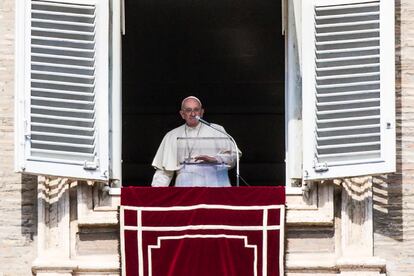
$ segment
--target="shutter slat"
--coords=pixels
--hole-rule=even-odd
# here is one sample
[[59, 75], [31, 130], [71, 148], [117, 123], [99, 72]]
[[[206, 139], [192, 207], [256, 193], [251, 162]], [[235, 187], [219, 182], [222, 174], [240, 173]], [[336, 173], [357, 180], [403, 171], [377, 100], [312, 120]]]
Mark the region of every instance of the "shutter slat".
[[326, 6], [315, 6], [315, 10], [318, 11], [329, 11], [341, 9], [342, 10], [353, 9], [357, 8], [370, 7], [378, 7], [378, 2], [369, 2], [367, 3], [356, 3], [344, 5], [336, 6], [338, 5]]
[[90, 137], [92, 136], [79, 135], [69, 134], [58, 133], [48, 132], [32, 131], [31, 133], [32, 137], [34, 135], [43, 136], [47, 136], [61, 138], [79, 139], [86, 140], [93, 142], [95, 137], [94, 136]]
[[43, 41], [44, 43], [51, 42], [56, 42], [63, 43], [65, 42], [78, 44], [83, 45], [87, 45], [90, 47], [88, 48], [93, 48], [94, 44], [95, 44], [94, 41], [77, 39], [59, 38], [50, 37], [38, 36], [32, 36], [32, 39], [35, 40]]
[[328, 141], [332, 141], [346, 139], [352, 140], [352, 139], [356, 140], [362, 138], [373, 137], [375, 138], [376, 136], [379, 140], [379, 133], [369, 133], [365, 134], [360, 134], [356, 135], [354, 134], [346, 135], [342, 135], [326, 137], [317, 137], [317, 140], [321, 142]]
[[66, 156], [61, 156], [64, 158], [51, 158], [36, 156], [35, 158], [31, 157], [28, 158], [28, 160], [39, 161], [44, 162], [57, 163], [62, 164], [75, 165], [82, 166], [86, 160], [78, 161], [80, 160], [71, 160], [63, 157], [65, 157]]
[[337, 66], [327, 67], [321, 68], [317, 68], [317, 72], [335, 71], [340, 70], [352, 69], [365, 68], [375, 67], [379, 67], [381, 65], [378, 63], [374, 63], [370, 64], [363, 64], [355, 65]]
[[88, 92], [82, 92], [70, 91], [60, 90], [41, 88], [32, 88], [31, 91], [34, 92], [50, 93], [57, 94], [72, 95], [87, 96], [89, 97], [94, 96], [94, 93]]
[[329, 115], [348, 114], [352, 114], [358, 112], [360, 112], [362, 108], [364, 112], [365, 111], [379, 111], [380, 109], [380, 107], [379, 106], [376, 106], [372, 107], [356, 108], [352, 108], [341, 110], [333, 110], [321, 111], [317, 111], [317, 114], [318, 116]]
[[48, 141], [36, 140], [32, 139], [31, 142], [33, 144], [50, 145], [66, 147], [79, 148], [89, 149], [93, 149], [95, 146], [96, 145], [78, 144], [70, 143], [54, 142]]
[[376, 58], [379, 58], [379, 55], [368, 55], [366, 56], [352, 56], [348, 57], [330, 58], [317, 58], [317, 62], [328, 62], [341, 61], [358, 60], [364, 60]]
[[[52, 125], [53, 124], [71, 127], [87, 127], [92, 128], [93, 126], [94, 121], [92, 122], [87, 122], [79, 120], [63, 120], [55, 118], [44, 118], [40, 117], [32, 116], [32, 123], [40, 123]], [[76, 131], [76, 129], [73, 129], [73, 131]]]
[[54, 155], [54, 154], [58, 155], [62, 155], [62, 157], [67, 156], [72, 156], [84, 158], [88, 158], [93, 159], [94, 155], [95, 154], [77, 152], [63, 151], [54, 150], [40, 149], [33, 149], [32, 147], [31, 152], [34, 153], [41, 153], [50, 155]]
[[346, 104], [353, 104], [364, 103], [379, 102], [379, 99], [377, 98], [373, 98], [375, 99], [353, 100], [345, 101], [327, 102], [318, 102], [317, 105], [318, 107], [329, 106], [336, 106]]
[[379, 12], [365, 12], [363, 13], [344, 13], [336, 15], [325, 15], [327, 16], [319, 15], [321, 16], [316, 15], [315, 18], [316, 20], [333, 19], [340, 19], [348, 17], [358, 17], [375, 16], [379, 16]]
[[37, 68], [39, 71], [42, 67], [44, 70], [48, 70], [51, 68], [55, 70], [55, 71], [64, 72], [69, 72], [69, 73], [73, 72], [80, 73], [78, 72], [83, 72], [88, 75], [93, 75], [95, 70], [95, 68], [89, 66], [85, 66], [68, 64], [62, 64], [46, 62], [31, 62], [32, 68]]
[[330, 41], [316, 42], [316, 46], [327, 45], [340, 45], [346, 43], [354, 43], [361, 42], [365, 43], [371, 41], [378, 41], [379, 44], [379, 38], [375, 38], [375, 37], [373, 38], [368, 38], [352, 39], [334, 40]]
[[32, 46], [32, 53], [35, 54], [41, 54], [56, 55], [60, 56], [60, 55], [68, 57], [73, 57], [94, 58], [94, 50], [92, 49], [84, 49], [65, 47], [55, 46], [35, 45], [37, 46]]
[[66, 34], [81, 35], [86, 36], [90, 36], [92, 37], [92, 41], [95, 34], [95, 32], [76, 31], [73, 30], [57, 29], [46, 28], [32, 27], [31, 30], [34, 31], [46, 33], [53, 33]]
[[[363, 153], [345, 156], [343, 155], [338, 155], [341, 157], [341, 161], [335, 161], [335, 157], [333, 156], [325, 157], [325, 160], [329, 161], [329, 163], [332, 167], [339, 166], [355, 165], [356, 164], [360, 165], [361, 164], [366, 164], [375, 165], [376, 163], [380, 163], [378, 157], [380, 153], [377, 152], [379, 151], [371, 151], [373, 152], [362, 154]], [[354, 160], [359, 160], [357, 161]]]
[[[76, 137], [66, 137], [62, 135], [58, 136], [57, 134], [62, 134], [60, 133], [51, 133], [55, 135], [48, 135], [49, 132], [41, 133], [43, 132], [36, 132], [39, 134], [32, 134], [31, 139], [31, 143], [36, 144], [32, 141], [40, 141], [45, 145], [51, 145], [51, 143], [60, 143], [69, 144], [67, 145], [60, 145], [62, 146], [75, 148], [77, 147], [70, 146], [71, 144], [79, 146], [79, 148], [83, 148], [83, 145], [87, 146], [91, 146], [95, 145], [95, 141], [94, 140]], [[36, 142], [37, 145], [40, 145], [39, 142]], [[40, 148], [42, 147], [38, 147], [36, 148]], [[91, 150], [92, 148], [88, 149]], [[80, 136], [82, 135], [77, 135]]]
[[96, 26], [92, 23], [74, 22], [64, 21], [48, 19], [32, 18], [31, 21], [35, 23], [42, 23], [59, 25], [78, 26], [82, 27], [91, 28], [95, 27]]
[[59, 7], [74, 8], [82, 10], [82, 9], [87, 10], [95, 9], [96, 8], [92, 5], [84, 4], [73, 4], [63, 3], [44, 1], [33, 1], [32, 3], [37, 6], [54, 7]]
[[378, 93], [381, 91], [377, 90], [361, 90], [363, 91], [358, 91], [342, 92], [334, 93], [336, 92], [324, 94], [318, 94], [318, 98], [330, 97], [341, 96], [347, 96], [365, 94]]
[[316, 35], [316, 38], [320, 38], [332, 36], [347, 35], [358, 34], [362, 34], [377, 33], [381, 30], [377, 29], [369, 29], [367, 30], [359, 30], [347, 31], [331, 32], [321, 33]]
[[91, 127], [83, 127], [71, 126], [56, 124], [41, 123], [31, 122], [31, 125], [34, 126], [44, 127], [60, 129], [67, 129], [75, 131], [79, 130], [80, 131], [86, 131], [93, 132], [95, 128]]
[[373, 124], [369, 125], [354, 126], [336, 127], [332, 127], [328, 128], [320, 129], [317, 130], [318, 133], [329, 132], [337, 132], [345, 130], [349, 130], [368, 129], [375, 129], [380, 127], [380, 124]]
[[380, 150], [374, 150], [370, 151], [366, 151], [354, 152], [343, 153], [325, 154], [321, 154], [320, 157], [320, 161], [323, 162], [329, 162], [330, 166], [346, 165], [351, 164], [373, 163], [380, 162], [379, 160], [381, 152]]
[[[379, 149], [374, 151], [364, 151], [354, 152], [342, 153], [326, 154], [322, 154], [319, 156], [323, 159], [325, 159], [331, 157], [335, 159], [337, 157], [352, 157], [354, 158], [358, 156], [365, 155], [379, 155], [380, 153]], [[338, 162], [338, 164], [341, 164], [343, 162]]]
[[72, 104], [90, 105], [94, 105], [95, 102], [93, 101], [87, 101], [73, 100], [54, 98], [40, 97], [32, 96], [31, 99], [34, 100], [44, 101], [53, 102], [58, 102]]
[[[32, 57], [49, 58], [63, 59], [74, 60], [85, 61], [89, 62], [93, 62], [94, 60], [94, 58], [79, 57], [58, 55], [48, 54], [32, 53], [31, 55]], [[88, 68], [93, 68], [93, 66], [91, 66]]]
[[64, 77], [77, 78], [90, 80], [94, 80], [94, 76], [82, 74], [74, 74], [62, 73], [50, 71], [45, 70], [41, 71], [36, 70], [32, 70], [32, 74], [42, 74], [50, 76], [52, 75], [55, 76]]
[[32, 16], [41, 15], [48, 15], [59, 16], [63, 16], [77, 18], [82, 18], [93, 19], [95, 18], [95, 14], [83, 14], [79, 13], [63, 12], [48, 11], [42, 10], [38, 10], [32, 9]]
[[316, 85], [316, 88], [319, 89], [334, 88], [338, 88], [354, 86], [374, 85], [378, 85], [381, 83], [378, 81], [368, 81], [366, 82], [359, 82], [351, 83], [339, 84], [321, 85]]
[[380, 74], [379, 72], [376, 72], [372, 73], [357, 73], [353, 74], [343, 75], [337, 76], [339, 75], [330, 76], [316, 77], [316, 80], [322, 80], [339, 79], [351, 79], [357, 77], [361, 77], [376, 76], [380, 76]]
[[86, 84], [69, 82], [53, 81], [38, 79], [31, 79], [32, 82], [40, 84], [53, 84], [57, 85], [74, 87], [83, 88], [88, 88], [92, 89], [95, 85], [93, 84]]
[[88, 53], [93, 54], [96, 52], [92, 49], [81, 49], [66, 47], [55, 46], [41, 45], [35, 45], [31, 47], [33, 48], [31, 49], [48, 49], [55, 50], [66, 51], [82, 53]]
[[320, 150], [325, 150], [342, 148], [359, 147], [360, 147], [379, 146], [380, 144], [379, 140], [378, 142], [361, 143], [343, 144], [338, 144], [326, 146], [318, 146], [317, 149]]
[[95, 113], [95, 111], [90, 109], [77, 109], [61, 107], [54, 107], [46, 106], [32, 105], [31, 108], [34, 109], [41, 109], [47, 111], [47, 110], [60, 112], [79, 113], [81, 117], [81, 114], [91, 114], [91, 115]]
[[340, 22], [336, 23], [319, 25], [317, 24], [316, 23], [315, 28], [320, 29], [332, 28], [334, 27], [339, 28], [343, 27], [362, 26], [366, 25], [379, 24], [380, 22], [380, 21], [376, 19], [372, 20], [368, 20], [352, 22]]
[[84, 118], [75, 118], [71, 117], [59, 116], [45, 115], [32, 113], [32, 118], [40, 118], [51, 119], [67, 121], [74, 121], [83, 122], [92, 123], [96, 120], [92, 119]]
[[316, 53], [318, 54], [322, 54], [339, 53], [348, 53], [357, 52], [365, 50], [379, 50], [379, 47], [377, 46], [366, 46], [368, 47], [363, 47], [339, 49], [321, 50], [316, 50]]
[[[32, 60], [31, 65], [36, 66], [44, 66], [45, 68], [49, 68], [53, 67], [55, 68], [57, 67], [69, 69], [90, 70], [93, 72], [95, 69], [95, 67], [91, 66], [78, 65], [74, 64], [66, 64], [52, 63], [45, 60], [41, 61], [33, 61]], [[58, 58], [60, 58], [59, 56]]]
[[380, 119], [380, 116], [366, 116], [362, 117], [353, 117], [330, 119], [319, 119], [315, 121], [318, 123], [336, 123], [348, 121], [360, 121], [374, 119]]

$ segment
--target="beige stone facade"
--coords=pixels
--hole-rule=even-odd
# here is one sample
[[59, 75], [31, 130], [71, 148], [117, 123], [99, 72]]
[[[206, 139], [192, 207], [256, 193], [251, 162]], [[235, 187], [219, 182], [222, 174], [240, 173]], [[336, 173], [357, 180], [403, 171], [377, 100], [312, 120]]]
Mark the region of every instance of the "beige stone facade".
[[414, 221], [413, 217], [414, 207], [414, 104], [414, 39], [414, 2], [407, 0], [396, 0], [396, 108], [397, 142], [397, 174], [383, 178], [379, 177], [374, 179], [374, 254], [387, 260], [387, 275], [397, 276], [402, 275], [414, 275]]
[[[38, 184], [37, 178], [15, 173], [13, 156], [14, 146], [14, 10], [15, 0], [1, 0], [0, 5], [0, 196], [0, 275], [20, 276], [33, 274], [45, 275], [119, 275], [119, 269], [116, 207], [120, 199], [107, 195], [103, 186], [84, 182], [75, 182], [64, 179], [41, 179]], [[325, 183], [327, 191], [333, 198], [333, 219], [331, 224], [316, 223], [312, 224], [289, 224], [287, 231], [287, 270], [289, 276], [308, 275], [376, 275], [405, 276], [414, 275], [414, 0], [396, 0], [396, 65], [397, 173], [389, 176], [355, 179]]]
[[14, 106], [13, 102], [14, 96], [14, 1], [6, 1], [0, 1], [0, 194], [1, 198], [0, 203], [0, 275], [14, 276], [15, 275], [31, 275], [31, 269], [32, 263], [36, 256], [37, 222], [36, 200], [37, 194], [37, 187], [36, 178], [23, 176], [14, 172], [13, 156], [14, 146], [14, 130], [13, 126], [14, 112]]

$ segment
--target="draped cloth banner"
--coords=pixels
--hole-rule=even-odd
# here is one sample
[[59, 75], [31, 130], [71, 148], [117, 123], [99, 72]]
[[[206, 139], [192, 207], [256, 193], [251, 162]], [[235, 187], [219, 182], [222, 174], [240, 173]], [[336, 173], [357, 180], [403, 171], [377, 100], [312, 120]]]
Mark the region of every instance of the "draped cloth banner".
[[244, 187], [210, 188], [199, 187], [189, 188], [170, 187], [160, 188], [126, 187], [121, 190], [120, 224], [122, 265], [122, 275], [127, 276], [277, 276], [283, 275], [285, 195], [284, 187]]

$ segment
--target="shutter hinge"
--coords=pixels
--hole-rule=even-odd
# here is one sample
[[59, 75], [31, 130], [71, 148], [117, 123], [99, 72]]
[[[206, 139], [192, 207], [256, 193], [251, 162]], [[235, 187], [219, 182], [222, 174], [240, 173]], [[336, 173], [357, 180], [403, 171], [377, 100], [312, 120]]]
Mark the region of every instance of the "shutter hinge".
[[27, 120], [25, 120], [24, 123], [24, 136], [26, 140], [31, 140], [31, 136], [30, 127]]
[[314, 165], [313, 167], [316, 173], [317, 172], [325, 172], [329, 170], [328, 166], [326, 162], [322, 163], [317, 163], [319, 162], [314, 161]]

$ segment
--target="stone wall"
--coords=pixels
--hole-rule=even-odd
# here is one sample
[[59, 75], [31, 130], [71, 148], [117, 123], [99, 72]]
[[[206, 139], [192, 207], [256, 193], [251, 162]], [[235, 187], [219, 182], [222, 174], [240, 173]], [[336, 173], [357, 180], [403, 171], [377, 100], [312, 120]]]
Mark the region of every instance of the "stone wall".
[[[397, 71], [396, 80], [397, 95], [396, 99], [397, 113], [397, 173], [389, 177], [377, 177], [373, 178], [374, 186], [374, 254], [385, 259], [387, 263], [387, 276], [405, 276], [412, 275], [414, 270], [414, 0], [396, 0], [396, 67]], [[31, 267], [36, 255], [36, 241], [37, 209], [36, 205], [37, 187], [36, 177], [24, 177], [14, 172], [13, 162], [14, 136], [13, 130], [14, 68], [14, 0], [0, 0], [0, 215], [0, 275], [26, 276], [31, 274]], [[333, 239], [331, 232], [327, 232], [329, 240]], [[327, 243], [326, 248], [331, 249], [332, 243]], [[91, 250], [88, 246], [82, 250]], [[321, 235], [320, 229], [315, 230]]]
[[413, 275], [414, 271], [414, 0], [396, 0], [396, 75], [396, 103], [397, 157], [397, 173], [388, 177], [374, 177], [374, 254], [387, 260], [387, 276], [404, 276]]
[[1, 0], [0, 3], [0, 215], [0, 275], [9, 276], [31, 275], [31, 264], [35, 257], [36, 253], [35, 238], [36, 240], [36, 201], [37, 193], [36, 178], [30, 177], [22, 177], [20, 174], [14, 173], [14, 147], [13, 118], [14, 106], [13, 102], [14, 96], [14, 0]]

